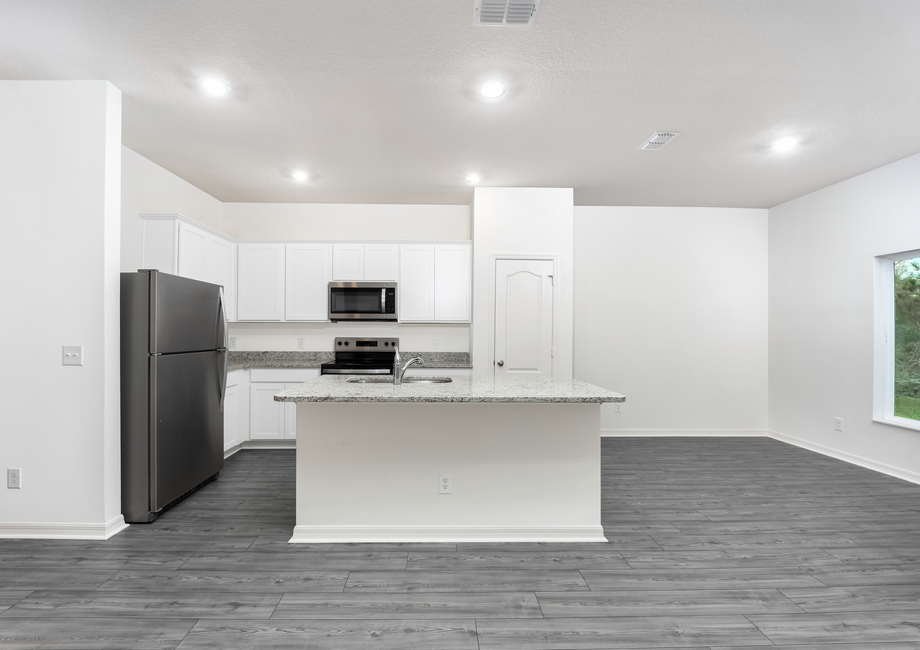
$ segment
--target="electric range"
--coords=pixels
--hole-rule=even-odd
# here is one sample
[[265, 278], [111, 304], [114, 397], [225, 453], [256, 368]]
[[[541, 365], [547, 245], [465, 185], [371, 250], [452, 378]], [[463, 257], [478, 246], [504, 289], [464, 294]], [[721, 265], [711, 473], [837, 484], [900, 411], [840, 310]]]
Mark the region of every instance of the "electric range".
[[333, 362], [321, 364], [321, 374], [375, 375], [392, 374], [396, 348], [399, 343], [399, 339], [394, 337], [379, 338], [359, 337], [335, 337], [334, 346], [335, 357]]

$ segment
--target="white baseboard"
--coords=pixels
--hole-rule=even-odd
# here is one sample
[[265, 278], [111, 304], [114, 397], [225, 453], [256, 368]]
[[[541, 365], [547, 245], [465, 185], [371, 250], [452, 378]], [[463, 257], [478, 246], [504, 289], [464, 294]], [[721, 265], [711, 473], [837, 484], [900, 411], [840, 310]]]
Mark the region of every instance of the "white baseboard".
[[913, 483], [920, 484], [920, 473], [907, 470], [851, 453], [838, 450], [779, 432], [770, 430], [768, 434], [771, 438], [827, 456]]
[[601, 437], [765, 437], [769, 435], [767, 430], [757, 429], [625, 429], [601, 428]]
[[0, 523], [0, 538], [45, 539], [67, 539], [106, 540], [129, 527], [121, 514], [104, 524], [80, 523]]
[[294, 528], [290, 543], [362, 543], [417, 542], [433, 543], [458, 542], [606, 542], [602, 526], [556, 526], [546, 527], [490, 526], [444, 526], [428, 525], [424, 526], [324, 525], [299, 525]]
[[224, 450], [224, 458], [225, 460], [236, 453], [242, 449], [242, 443], [240, 443]]
[[241, 443], [241, 449], [296, 449], [296, 440], [249, 440]]

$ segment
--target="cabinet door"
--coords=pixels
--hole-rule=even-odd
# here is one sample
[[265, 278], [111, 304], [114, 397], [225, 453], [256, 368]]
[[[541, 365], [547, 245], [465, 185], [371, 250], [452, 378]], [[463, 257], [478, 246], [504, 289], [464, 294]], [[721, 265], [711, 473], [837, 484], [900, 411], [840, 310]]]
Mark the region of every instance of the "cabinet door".
[[401, 245], [400, 256], [400, 277], [398, 289], [399, 303], [398, 317], [401, 322], [412, 321], [429, 322], [434, 320], [434, 245], [413, 245]]
[[239, 428], [239, 403], [238, 386], [235, 385], [226, 387], [223, 415], [224, 423], [224, 452], [241, 443]]
[[338, 281], [363, 281], [365, 273], [364, 264], [364, 244], [333, 244], [333, 280]]
[[328, 286], [331, 276], [331, 246], [327, 244], [292, 244], [286, 246], [286, 303], [285, 316], [287, 321], [328, 321]]
[[231, 243], [213, 235], [208, 235], [207, 240], [205, 281], [223, 286], [226, 294], [230, 294], [231, 268]]
[[206, 269], [207, 238], [205, 233], [180, 221], [178, 229], [178, 275], [192, 279], [206, 281], [207, 267]]
[[176, 252], [178, 235], [177, 230], [178, 222], [174, 219], [143, 219], [143, 255], [141, 268], [148, 269], [157, 269], [164, 273], [178, 274], [178, 262]]
[[239, 244], [238, 249], [237, 308], [239, 321], [283, 321], [284, 303], [284, 244]]
[[435, 321], [458, 321], [469, 322], [471, 314], [470, 306], [471, 302], [471, 246], [466, 244], [457, 245], [435, 245], [435, 287], [434, 291]]
[[250, 439], [284, 440], [286, 432], [286, 407], [288, 403], [274, 401], [273, 396], [277, 393], [285, 389], [287, 385], [283, 383], [252, 383], [250, 387]]
[[399, 245], [391, 244], [364, 244], [364, 281], [397, 281], [399, 277], [398, 269], [399, 265]]

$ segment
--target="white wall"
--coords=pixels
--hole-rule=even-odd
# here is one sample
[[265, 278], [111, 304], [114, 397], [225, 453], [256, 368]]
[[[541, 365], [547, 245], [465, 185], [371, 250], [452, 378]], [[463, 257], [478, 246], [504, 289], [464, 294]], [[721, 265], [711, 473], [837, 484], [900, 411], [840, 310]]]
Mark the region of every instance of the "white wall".
[[320, 204], [300, 203], [282, 204], [260, 203], [223, 203], [223, 227], [219, 229], [236, 238], [389, 240], [398, 239], [444, 240], [470, 240], [470, 207], [462, 205], [396, 205], [374, 204]]
[[128, 272], [135, 271], [142, 266], [142, 225], [139, 214], [179, 213], [218, 230], [222, 230], [222, 203], [218, 200], [158, 165], [126, 147], [122, 147], [122, 225], [121, 270]]
[[635, 435], [728, 434], [764, 434], [767, 427], [767, 210], [749, 209], [626, 207], [575, 207], [575, 302], [574, 377], [622, 393], [628, 398], [618, 415], [611, 404], [602, 408], [602, 428], [608, 434]]
[[492, 254], [546, 254], [558, 256], [556, 287], [556, 325], [558, 338], [554, 342], [553, 375], [560, 377], [572, 377], [572, 305], [574, 268], [573, 261], [573, 190], [569, 188], [478, 188], [474, 189], [473, 214], [473, 322], [471, 330], [471, 351], [474, 374], [492, 374], [494, 360], [490, 356], [492, 281]]
[[[0, 455], [3, 470], [15, 466], [23, 470], [21, 490], [0, 489], [0, 536], [54, 536], [103, 537], [119, 527], [120, 509], [119, 277], [121, 93], [104, 81], [0, 81], [0, 178], [4, 179], [0, 202], [8, 242], [0, 259], [0, 303], [4, 304], [4, 345], [0, 352], [0, 411], [3, 415]], [[83, 345], [85, 358], [83, 367], [62, 367], [61, 345]]]
[[[834, 455], [920, 480], [920, 433], [872, 422], [873, 374], [874, 256], [920, 248], [920, 155], [916, 155], [786, 203], [769, 210], [770, 277], [770, 339], [769, 428], [778, 435]], [[834, 417], [844, 418], [844, 432], [834, 431]]]

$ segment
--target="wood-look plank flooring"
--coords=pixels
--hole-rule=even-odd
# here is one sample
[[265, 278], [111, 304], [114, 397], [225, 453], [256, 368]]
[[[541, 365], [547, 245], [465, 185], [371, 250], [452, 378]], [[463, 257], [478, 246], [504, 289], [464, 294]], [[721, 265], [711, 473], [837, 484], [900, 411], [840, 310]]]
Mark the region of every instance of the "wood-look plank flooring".
[[608, 544], [287, 544], [294, 524], [294, 452], [243, 450], [227, 460], [222, 476], [148, 525], [136, 525], [107, 541], [0, 540], [0, 648], [227, 649], [623, 650], [656, 649], [729, 650], [776, 647], [788, 650], [920, 650], [920, 487], [768, 439], [602, 439], [603, 519]]

